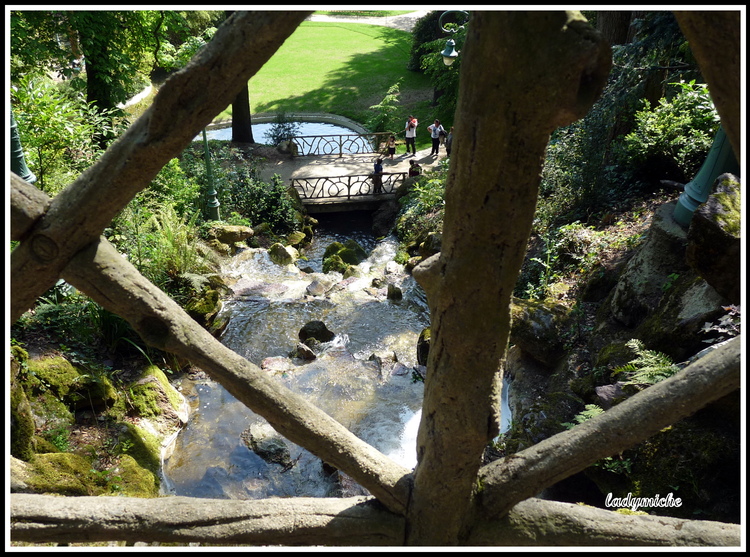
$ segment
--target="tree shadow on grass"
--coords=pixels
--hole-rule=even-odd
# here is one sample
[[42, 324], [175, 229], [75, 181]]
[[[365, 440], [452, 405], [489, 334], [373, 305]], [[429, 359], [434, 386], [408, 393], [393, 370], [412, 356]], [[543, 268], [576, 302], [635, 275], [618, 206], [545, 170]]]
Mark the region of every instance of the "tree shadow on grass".
[[[289, 79], [289, 96], [283, 99], [256, 105], [255, 112], [323, 112], [333, 113], [359, 120], [365, 119], [371, 106], [379, 103], [392, 85], [402, 78], [401, 90], [410, 90], [409, 98], [414, 102], [431, 99], [432, 91], [429, 80], [425, 75], [406, 70], [411, 42], [411, 35], [403, 31], [384, 27], [362, 25], [363, 32], [359, 33], [351, 26], [336, 30], [336, 32], [351, 34], [354, 41], [384, 42], [383, 46], [371, 52], [353, 54], [345, 66], [328, 72], [321, 87], [294, 95], [296, 70], [292, 70], [284, 77]], [[316, 46], [310, 42], [310, 48], [300, 53], [294, 65], [298, 68], [315, 68], [321, 64], [316, 59]], [[331, 27], [321, 28], [321, 34], [330, 35]], [[423, 91], [424, 95], [414, 94], [414, 90]]]

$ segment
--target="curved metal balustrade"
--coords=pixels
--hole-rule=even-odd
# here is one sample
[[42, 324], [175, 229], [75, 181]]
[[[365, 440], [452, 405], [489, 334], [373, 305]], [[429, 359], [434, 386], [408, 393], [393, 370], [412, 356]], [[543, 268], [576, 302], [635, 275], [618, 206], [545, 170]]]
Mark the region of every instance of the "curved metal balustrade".
[[373, 174], [326, 177], [304, 177], [291, 179], [292, 185], [299, 193], [303, 201], [307, 200], [339, 202], [343, 200], [350, 200], [354, 198], [369, 196], [375, 196], [383, 194], [392, 194], [400, 184], [407, 176], [407, 172], [399, 172], [395, 173], [384, 173], [380, 176], [382, 184], [378, 193]]
[[297, 146], [299, 156], [312, 155], [328, 155], [359, 154], [372, 153], [380, 150], [381, 143], [385, 141], [388, 136], [393, 135], [389, 132], [378, 132], [367, 134], [325, 135], [321, 136], [296, 136], [291, 139]]

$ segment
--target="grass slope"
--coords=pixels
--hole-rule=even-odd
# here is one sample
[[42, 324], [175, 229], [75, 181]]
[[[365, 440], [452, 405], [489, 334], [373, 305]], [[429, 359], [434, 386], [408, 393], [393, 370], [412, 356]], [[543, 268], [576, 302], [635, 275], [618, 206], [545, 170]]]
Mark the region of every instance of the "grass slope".
[[[306, 21], [294, 32], [274, 55], [249, 82], [249, 91], [252, 113], [279, 112], [324, 112], [338, 114], [364, 123], [371, 114], [369, 107], [380, 102], [390, 87], [401, 79], [400, 111], [404, 111], [404, 120], [409, 111], [428, 113], [433, 91], [426, 75], [406, 70], [412, 39], [411, 34], [400, 30], [374, 25], [351, 23], [327, 23]], [[217, 118], [226, 119], [231, 117], [231, 106]]]

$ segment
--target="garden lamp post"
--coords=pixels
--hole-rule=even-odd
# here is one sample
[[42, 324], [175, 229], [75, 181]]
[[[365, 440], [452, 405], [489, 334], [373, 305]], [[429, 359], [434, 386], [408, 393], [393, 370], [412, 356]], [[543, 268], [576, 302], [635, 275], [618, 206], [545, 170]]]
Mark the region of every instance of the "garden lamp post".
[[208, 182], [207, 203], [207, 216], [209, 220], [220, 220], [219, 208], [220, 204], [217, 198], [217, 192], [214, 185], [214, 181], [212, 172], [211, 161], [205, 128], [203, 130], [203, 136], [205, 159], [207, 178]]
[[[468, 12], [459, 10], [449, 10], [440, 15], [438, 24], [441, 30], [446, 33], [454, 33], [459, 29], [463, 28], [468, 21], [470, 16]], [[460, 54], [455, 49], [455, 41], [452, 39], [448, 39], [445, 47], [441, 54], [443, 58], [443, 61], [446, 66], [451, 66], [458, 56]], [[446, 28], [443, 23], [443, 18], [447, 15], [453, 13], [463, 14], [461, 15], [466, 19], [461, 25], [456, 28]]]
[[17, 128], [17, 124], [12, 111], [11, 112], [11, 170], [21, 178], [30, 184], [34, 184], [38, 178], [31, 172], [26, 163], [24, 154]]
[[696, 175], [689, 183], [685, 185], [684, 191], [680, 196], [674, 210], [673, 215], [674, 220], [683, 227], [688, 227], [694, 213], [698, 206], [707, 200], [716, 179], [719, 175], [725, 172], [739, 173], [739, 167], [735, 158], [730, 144], [722, 127], [719, 127], [713, 143], [705, 161]]

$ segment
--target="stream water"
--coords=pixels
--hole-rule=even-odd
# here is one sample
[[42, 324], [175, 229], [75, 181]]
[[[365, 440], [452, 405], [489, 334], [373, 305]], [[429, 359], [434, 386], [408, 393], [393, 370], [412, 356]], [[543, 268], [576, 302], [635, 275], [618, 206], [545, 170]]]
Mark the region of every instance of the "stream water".
[[[417, 339], [422, 329], [429, 325], [429, 314], [423, 290], [393, 260], [398, 242], [393, 236], [378, 241], [371, 235], [369, 214], [351, 213], [323, 220], [316, 231], [316, 239], [296, 265], [280, 266], [270, 261], [265, 250], [248, 249], [234, 256], [221, 271], [234, 291], [233, 297], [225, 302], [221, 312], [230, 319], [220, 341], [335, 418], [356, 435], [409, 469], [416, 465], [416, 436], [421, 414], [423, 383], [413, 381]], [[177, 436], [171, 453], [163, 462], [163, 491], [168, 494], [198, 497], [245, 499], [275, 496], [330, 496], [359, 494], [360, 487], [323, 465], [319, 458], [281, 437], [289, 456], [285, 462], [266, 461], [247, 445], [248, 431], [271, 427], [266, 421], [243, 405], [216, 382], [183, 380], [179, 387], [191, 405], [190, 421]], [[359, 265], [359, 275], [345, 280], [338, 273], [321, 273], [323, 251], [333, 240], [342, 241], [354, 237], [371, 255]], [[320, 320], [337, 336], [325, 344], [315, 360], [308, 362], [288, 357], [298, 342], [298, 332], [306, 322]], [[386, 287], [372, 285], [376, 277], [398, 286], [404, 295], [400, 301], [388, 300]], [[311, 296], [307, 287], [317, 281], [331, 287], [325, 295]], [[510, 417], [505, 395], [502, 417]]]

